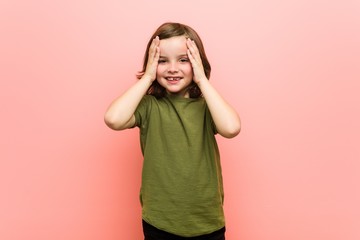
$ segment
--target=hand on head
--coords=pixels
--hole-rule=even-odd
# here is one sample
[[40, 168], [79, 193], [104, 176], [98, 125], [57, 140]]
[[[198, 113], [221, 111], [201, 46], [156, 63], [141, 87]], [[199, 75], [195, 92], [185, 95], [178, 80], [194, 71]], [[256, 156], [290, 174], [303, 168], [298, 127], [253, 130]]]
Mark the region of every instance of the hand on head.
[[[194, 40], [187, 38], [186, 43], [188, 49], [187, 50], [187, 54], [191, 63], [193, 70], [193, 78], [194, 82], [198, 84], [202, 79], [207, 79], [204, 69], [199, 51]], [[156, 74], [158, 63], [160, 56], [160, 50], [159, 43], [160, 45], [160, 40], [158, 36], [156, 36], [152, 41], [152, 42], [150, 46], [148, 55], [148, 59], [145, 72], [144, 75], [147, 76], [153, 81], [156, 79]]]
[[192, 65], [193, 71], [193, 79], [196, 84], [198, 84], [201, 80], [202, 79], [206, 79], [206, 77], [200, 54], [195, 42], [189, 38], [188, 37], [186, 43], [188, 48], [187, 53], [188, 56]]
[[152, 41], [151, 45], [149, 49], [148, 59], [146, 69], [144, 75], [144, 76], [148, 76], [153, 82], [156, 78], [156, 75], [157, 67], [160, 55], [160, 49], [159, 47], [160, 41], [158, 36], [156, 36]]

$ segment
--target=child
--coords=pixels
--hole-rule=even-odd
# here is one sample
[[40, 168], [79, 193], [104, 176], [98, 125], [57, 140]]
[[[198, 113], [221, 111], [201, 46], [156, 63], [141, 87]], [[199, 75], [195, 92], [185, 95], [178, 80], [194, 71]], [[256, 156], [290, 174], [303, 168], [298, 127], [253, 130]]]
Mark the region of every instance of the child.
[[139, 80], [122, 95], [113, 101], [105, 115], [105, 122], [111, 129], [118, 130], [139, 127], [141, 148], [144, 157], [142, 175], [142, 183], [140, 197], [142, 207], [143, 229], [146, 240], [193, 239], [206, 239], [221, 240], [225, 239], [225, 225], [223, 207], [223, 188], [219, 152], [215, 137], [218, 132], [222, 137], [230, 138], [235, 137], [240, 131], [240, 120], [236, 112], [219, 94], [208, 81], [211, 70], [202, 42], [197, 33], [191, 27], [178, 23], [164, 23], [155, 32], [148, 43], [144, 59], [143, 69], [138, 76]]

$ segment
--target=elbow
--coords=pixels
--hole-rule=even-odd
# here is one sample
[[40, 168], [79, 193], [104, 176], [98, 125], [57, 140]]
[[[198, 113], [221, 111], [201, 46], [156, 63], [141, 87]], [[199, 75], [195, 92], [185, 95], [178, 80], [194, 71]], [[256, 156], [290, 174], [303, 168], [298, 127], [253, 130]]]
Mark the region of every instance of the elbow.
[[135, 120], [134, 117], [133, 117], [128, 120], [124, 119], [123, 117], [115, 116], [111, 114], [106, 113], [104, 117], [104, 121], [106, 125], [110, 128], [114, 130], [123, 130], [128, 128], [132, 128], [135, 124]]
[[110, 129], [117, 130], [116, 124], [112, 121], [108, 119], [107, 119], [105, 116], [104, 121], [107, 127], [108, 126]]
[[240, 119], [239, 121], [233, 124], [230, 125], [229, 124], [227, 128], [220, 132], [219, 130], [219, 133], [220, 135], [226, 138], [233, 138], [237, 136], [240, 133], [241, 129], [241, 124]]
[[121, 126], [115, 118], [107, 114], [105, 114], [104, 119], [105, 124], [111, 129], [114, 130], [120, 130], [122, 129]]
[[241, 131], [241, 127], [239, 125], [239, 127], [228, 130], [227, 132], [222, 134], [222, 136], [224, 136], [226, 138], [233, 138], [237, 136], [240, 132]]

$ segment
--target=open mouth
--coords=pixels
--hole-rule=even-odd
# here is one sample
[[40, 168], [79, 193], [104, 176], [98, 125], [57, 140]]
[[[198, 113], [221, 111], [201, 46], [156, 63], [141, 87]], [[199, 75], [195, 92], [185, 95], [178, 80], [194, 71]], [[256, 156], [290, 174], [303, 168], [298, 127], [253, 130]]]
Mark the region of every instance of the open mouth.
[[164, 78], [168, 81], [178, 81], [182, 79], [181, 77], [166, 77]]
[[183, 77], [165, 77], [166, 81], [167, 79], [168, 84], [172, 85], [176, 85], [182, 78]]

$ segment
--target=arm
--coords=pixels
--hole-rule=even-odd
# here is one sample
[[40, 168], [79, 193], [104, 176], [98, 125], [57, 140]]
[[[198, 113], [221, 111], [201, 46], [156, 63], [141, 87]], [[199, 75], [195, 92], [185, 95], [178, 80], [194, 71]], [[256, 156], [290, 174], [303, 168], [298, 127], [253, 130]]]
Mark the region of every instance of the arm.
[[217, 130], [220, 135], [227, 138], [232, 138], [238, 135], [241, 129], [241, 122], [239, 117], [237, 113], [222, 97], [210, 83], [208, 79], [204, 78], [198, 82], [198, 85], [203, 94], [208, 106]]
[[205, 75], [203, 67], [199, 53], [197, 48], [194, 42], [188, 39], [187, 43], [188, 47], [188, 55], [193, 67], [194, 77], [194, 81], [199, 87], [206, 101], [215, 124], [217, 130], [220, 135], [227, 138], [231, 138], [236, 136], [239, 134], [241, 127], [241, 122], [239, 117], [237, 113], [222, 97], [210, 83]]
[[154, 80], [156, 79], [156, 70], [160, 54], [159, 45], [159, 39], [157, 36], [153, 41], [150, 47], [149, 52], [149, 57], [145, 72], [141, 79], [138, 81], [123, 94], [114, 100], [108, 108], [105, 114], [104, 119], [106, 125], [112, 129], [117, 130], [121, 130], [133, 127], [135, 123], [135, 118], [134, 113], [143, 96], [144, 96]]

